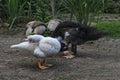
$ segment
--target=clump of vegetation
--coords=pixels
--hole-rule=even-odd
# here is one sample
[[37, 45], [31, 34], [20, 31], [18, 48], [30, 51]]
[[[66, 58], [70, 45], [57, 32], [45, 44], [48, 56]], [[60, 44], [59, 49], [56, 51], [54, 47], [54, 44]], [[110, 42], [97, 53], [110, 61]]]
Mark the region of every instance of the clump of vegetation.
[[49, 0], [36, 0], [36, 4], [34, 4], [36, 12], [35, 10], [34, 15], [34, 19], [42, 21], [47, 22], [52, 18], [52, 15], [50, 11], [50, 5]]
[[25, 4], [25, 1], [23, 4], [21, 1], [15, 0], [5, 0], [5, 6], [7, 14], [8, 20], [9, 24], [10, 22], [10, 27], [11, 29], [13, 25], [18, 17], [19, 16], [23, 15], [24, 8]]
[[51, 32], [48, 30], [44, 32], [43, 36], [50, 36]]
[[[4, 21], [2, 22], [9, 23], [6, 25], [10, 27], [8, 28], [11, 29], [14, 25], [14, 28], [23, 26], [24, 23], [25, 25], [28, 21], [33, 20], [39, 20], [46, 23], [51, 19], [54, 18], [52, 14], [51, 4], [50, 0], [15, 0], [0, 0], [0, 18]], [[78, 22], [79, 23], [83, 24], [90, 25], [97, 13], [120, 13], [120, 1], [118, 0], [53, 0], [54, 2], [55, 14], [56, 18], [62, 19], [61, 16], [62, 18], [61, 14], [71, 14], [71, 20], [74, 20]], [[108, 32], [110, 32], [110, 37], [119, 37], [120, 39], [120, 23], [118, 22], [98, 22], [96, 25], [97, 28], [104, 30]], [[50, 33], [51, 32], [47, 31], [43, 34], [46, 36], [50, 34]], [[18, 24], [22, 24], [23, 25], [18, 25]], [[35, 33], [31, 33], [29, 34], [33, 34]]]
[[100, 29], [109, 33], [108, 36], [108, 37], [115, 38], [120, 38], [120, 23], [118, 22], [99, 22], [94, 26], [97, 27], [99, 29]]
[[90, 25], [93, 17], [94, 17], [95, 14], [99, 12], [102, 8], [101, 9], [102, 1], [103, 0], [65, 0], [65, 3], [68, 9], [72, 16], [78, 23], [83, 24]]
[[119, 14], [120, 12], [120, 0], [104, 0], [104, 12], [107, 13], [114, 13]]

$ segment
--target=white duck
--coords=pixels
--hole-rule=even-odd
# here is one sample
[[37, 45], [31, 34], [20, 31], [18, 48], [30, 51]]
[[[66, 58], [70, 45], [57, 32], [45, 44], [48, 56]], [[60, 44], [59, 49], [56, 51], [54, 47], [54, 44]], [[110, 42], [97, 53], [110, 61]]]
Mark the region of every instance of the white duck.
[[40, 34], [40, 35], [44, 33], [46, 29], [46, 27], [44, 23], [39, 21], [31, 21], [26, 24], [27, 29], [26, 32], [26, 36], [29, 36], [31, 34], [29, 33], [39, 34]]
[[41, 35], [32, 35], [28, 36], [26, 40], [29, 40], [15, 45], [12, 45], [11, 48], [16, 48], [25, 49], [31, 51], [35, 52], [34, 53], [34, 56], [38, 58], [37, 63], [38, 63], [38, 67], [41, 69], [45, 69], [50, 67], [51, 66], [53, 65], [49, 64], [45, 64], [45, 59], [47, 56], [59, 53], [60, 49], [61, 49], [61, 45], [59, 41], [57, 39], [49, 37], [45, 37]]

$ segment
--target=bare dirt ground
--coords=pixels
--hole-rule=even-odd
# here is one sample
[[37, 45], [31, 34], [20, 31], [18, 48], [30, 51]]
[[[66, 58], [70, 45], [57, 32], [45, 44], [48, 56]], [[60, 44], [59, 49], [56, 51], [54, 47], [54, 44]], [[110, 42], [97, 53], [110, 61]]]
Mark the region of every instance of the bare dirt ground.
[[24, 38], [24, 31], [19, 31], [19, 33], [14, 31], [9, 32], [1, 30], [0, 35], [0, 80], [120, 80], [120, 39], [113, 39], [103, 38], [96, 41], [88, 42], [82, 45], [78, 46], [78, 56], [72, 59], [66, 59], [61, 56], [56, 56], [47, 58], [47, 62], [50, 63], [54, 64], [54, 67], [52, 67], [46, 70], [40, 70], [37, 68], [36, 59], [32, 54], [32, 53], [25, 51], [14, 49], [10, 49], [10, 45], [15, 44], [21, 42]]

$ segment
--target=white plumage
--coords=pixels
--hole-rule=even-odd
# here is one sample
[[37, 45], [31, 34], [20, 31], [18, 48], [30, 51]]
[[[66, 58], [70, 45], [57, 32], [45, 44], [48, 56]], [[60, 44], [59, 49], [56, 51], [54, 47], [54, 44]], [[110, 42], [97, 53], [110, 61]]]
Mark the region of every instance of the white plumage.
[[22, 42], [18, 44], [12, 45], [11, 44], [10, 48], [15, 48], [18, 49], [16, 48], [21, 49], [32, 51], [36, 50], [34, 49], [39, 45], [36, 43], [31, 43], [27, 41], [26, 42]]
[[50, 37], [46, 37], [40, 41], [39, 42], [39, 46], [36, 47], [34, 51], [34, 55], [37, 57], [41, 57], [39, 58], [43, 57], [42, 58], [47, 56], [59, 53], [61, 46], [60, 42], [56, 39]]
[[47, 37], [43, 39], [39, 42], [39, 47], [42, 52], [44, 52], [45, 55], [57, 54], [60, 50], [61, 46], [60, 42], [56, 39], [55, 38]]
[[35, 55], [38, 59], [39, 57], [38, 63], [38, 67], [41, 69], [45, 69], [49, 67], [51, 65], [46, 65], [45, 62], [45, 57], [47, 57], [47, 56], [59, 53], [60, 49], [61, 49], [61, 45], [59, 41], [57, 39], [50, 37], [45, 37], [41, 35], [31, 35], [27, 37], [27, 40], [29, 40], [15, 45], [12, 45], [11, 48], [17, 48], [29, 50], [34, 52], [34, 57]]

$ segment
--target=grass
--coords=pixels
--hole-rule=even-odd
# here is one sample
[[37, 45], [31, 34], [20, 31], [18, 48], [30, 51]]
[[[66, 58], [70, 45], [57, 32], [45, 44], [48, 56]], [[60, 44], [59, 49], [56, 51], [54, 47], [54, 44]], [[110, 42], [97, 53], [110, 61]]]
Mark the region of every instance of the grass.
[[94, 26], [99, 29], [100, 29], [109, 33], [108, 37], [113, 38], [120, 38], [120, 22], [99, 22]]

